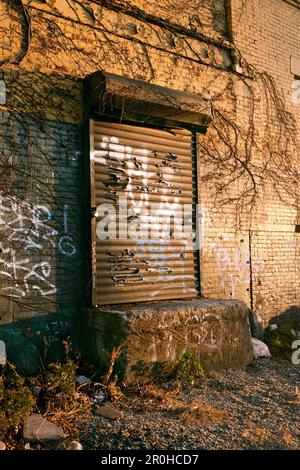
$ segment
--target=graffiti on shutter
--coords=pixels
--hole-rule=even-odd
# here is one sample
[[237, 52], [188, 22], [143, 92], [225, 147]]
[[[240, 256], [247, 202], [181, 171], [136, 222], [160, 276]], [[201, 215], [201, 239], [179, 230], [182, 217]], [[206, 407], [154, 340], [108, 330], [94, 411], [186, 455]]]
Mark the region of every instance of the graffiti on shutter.
[[93, 271], [94, 303], [98, 305], [134, 302], [151, 300], [184, 298], [197, 296], [196, 269], [192, 242], [193, 238], [192, 221], [195, 182], [192, 149], [192, 137], [190, 133], [182, 130], [170, 131], [113, 123], [91, 121], [91, 154], [92, 206], [95, 207], [93, 222]]

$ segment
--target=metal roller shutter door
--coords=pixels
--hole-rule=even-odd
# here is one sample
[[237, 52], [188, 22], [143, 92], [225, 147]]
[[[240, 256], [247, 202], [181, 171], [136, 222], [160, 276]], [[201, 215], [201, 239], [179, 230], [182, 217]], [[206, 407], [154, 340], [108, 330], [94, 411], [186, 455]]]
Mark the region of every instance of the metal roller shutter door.
[[[197, 261], [190, 246], [187, 248], [185, 240], [169, 237], [159, 237], [159, 224], [156, 233], [156, 225], [150, 217], [150, 206], [161, 207], [179, 205], [183, 212], [184, 204], [194, 207], [195, 199], [195, 173], [192, 144], [192, 135], [188, 131], [180, 130], [169, 132], [164, 130], [113, 123], [90, 121], [92, 207], [97, 208], [103, 204], [113, 205], [117, 213], [116, 220], [117, 236], [124, 227], [124, 222], [130, 222], [141, 205], [149, 211], [149, 216], [142, 216], [142, 229], [148, 226], [155, 238], [143, 238], [135, 239], [129, 238], [128, 233], [122, 238], [118, 237], [102, 240], [96, 235], [97, 225], [101, 219], [97, 214], [93, 219], [92, 235], [93, 239], [93, 305], [113, 304], [166, 299], [188, 298], [197, 296]], [[126, 197], [129, 210], [125, 218], [119, 215], [118, 203], [121, 197]]]

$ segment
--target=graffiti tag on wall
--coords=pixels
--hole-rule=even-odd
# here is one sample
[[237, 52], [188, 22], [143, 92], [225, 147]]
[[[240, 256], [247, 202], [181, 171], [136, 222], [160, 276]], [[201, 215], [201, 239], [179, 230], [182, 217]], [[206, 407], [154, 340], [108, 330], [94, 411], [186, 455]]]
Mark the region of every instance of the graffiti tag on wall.
[[[226, 286], [229, 286], [230, 292], [230, 296], [233, 298], [240, 298], [239, 291], [239, 287], [249, 291], [250, 287], [250, 266], [249, 249], [245, 246], [236, 246], [230, 249], [223, 246], [218, 246], [215, 242], [211, 246], [212, 251], [215, 253], [216, 267], [217, 271], [220, 275], [220, 287], [223, 291]], [[265, 260], [256, 260], [255, 264], [252, 268], [252, 274], [257, 274], [262, 270], [265, 264]]]
[[55, 257], [56, 251], [63, 256], [73, 256], [77, 253], [73, 237], [69, 234], [68, 219], [68, 212], [69, 208], [66, 204], [63, 209], [63, 229], [60, 231], [55, 228], [52, 212], [46, 206], [18, 200], [5, 196], [0, 195], [0, 276], [1, 280], [0, 291], [3, 295], [13, 298], [24, 298], [30, 294], [49, 296], [56, 293], [57, 289], [54, 281]]

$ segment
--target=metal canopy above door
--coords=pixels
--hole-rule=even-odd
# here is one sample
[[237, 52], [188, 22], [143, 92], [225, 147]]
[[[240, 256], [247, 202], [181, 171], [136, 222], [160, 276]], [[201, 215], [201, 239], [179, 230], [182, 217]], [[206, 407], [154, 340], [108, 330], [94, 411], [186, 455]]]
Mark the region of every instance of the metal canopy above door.
[[170, 131], [122, 124], [90, 121], [91, 170], [92, 204], [94, 212], [92, 232], [93, 236], [93, 305], [113, 304], [164, 299], [173, 299], [193, 297], [197, 296], [197, 265], [193, 249], [193, 214], [195, 202], [195, 178], [192, 136], [190, 132], [183, 130]]
[[164, 126], [184, 128], [198, 132], [205, 133], [208, 125], [212, 122], [212, 106], [210, 102], [199, 95], [180, 90], [176, 90], [122, 76], [98, 71], [92, 74], [85, 79], [85, 101], [87, 108], [87, 112], [94, 117], [99, 115], [120, 118], [132, 121], [143, 122], [147, 125], [152, 124], [164, 125]]

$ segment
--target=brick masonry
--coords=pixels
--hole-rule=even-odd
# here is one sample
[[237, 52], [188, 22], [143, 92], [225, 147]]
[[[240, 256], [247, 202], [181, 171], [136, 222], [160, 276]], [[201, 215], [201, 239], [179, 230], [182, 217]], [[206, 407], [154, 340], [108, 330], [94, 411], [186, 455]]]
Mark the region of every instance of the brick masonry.
[[[8, 63], [1, 77], [7, 84], [7, 105], [1, 107], [1, 148], [3, 159], [12, 158], [13, 162], [8, 184], [13, 184], [20, 202], [28, 204], [24, 210], [30, 213], [37, 204], [48, 209], [41, 209], [37, 217], [44, 217], [42, 229], [47, 232], [53, 221], [56, 233], [42, 239], [47, 245], [41, 257], [36, 255], [36, 247], [25, 248], [20, 260], [29, 258], [28, 271], [22, 271], [23, 284], [17, 286], [21, 295], [34, 292], [33, 310], [6, 299], [1, 301], [1, 316], [4, 323], [48, 313], [66, 312], [71, 315], [79, 311], [84, 300], [86, 285], [83, 277], [78, 276], [78, 271], [84, 272], [83, 239], [89, 228], [82, 227], [84, 152], [80, 125], [86, 123], [82, 91], [82, 78], [97, 70], [115, 73], [175, 89], [193, 92], [211, 100], [216, 108], [235, 121], [243, 133], [249, 129], [249, 115], [253, 115], [258, 146], [252, 156], [254, 164], [261, 169], [268, 157], [264, 143], [266, 137], [271, 141], [273, 154], [280, 153], [285, 134], [279, 139], [278, 123], [274, 125], [274, 108], [268, 109], [263, 89], [247, 76], [246, 68], [230, 50], [228, 38], [232, 37], [244, 60], [255, 67], [261, 76], [265, 73], [271, 74], [280, 97], [300, 125], [300, 105], [292, 104], [292, 84], [295, 78], [290, 62], [300, 60], [300, 9], [282, 0], [252, 0], [242, 5], [239, 0], [206, 2], [189, 2], [182, 11], [182, 1], [165, 1], [159, 5], [153, 1], [136, 0], [131, 3], [149, 13], [180, 24], [191, 31], [199, 31], [214, 41], [209, 44], [196, 35], [175, 34], [160, 24], [148, 25], [145, 21], [118, 11], [95, 6], [95, 25], [85, 17], [86, 26], [75, 23], [70, 12], [61, 12], [65, 19], [54, 18], [64, 36], [59, 35], [48, 8], [32, 1], [32, 44], [20, 67]], [[299, 235], [294, 228], [300, 224], [300, 209], [296, 207], [297, 190], [288, 195], [284, 203], [266, 174], [259, 186], [255, 203], [250, 209], [233, 202], [215, 204], [216, 184], [231, 179], [233, 169], [212, 164], [203, 150], [216, 131], [211, 127], [206, 136], [198, 135], [198, 157], [199, 204], [202, 216], [201, 233], [201, 294], [205, 297], [243, 300], [257, 312], [265, 326], [271, 317], [282, 313], [292, 306], [299, 306], [300, 291]], [[233, 180], [228, 189], [231, 198], [240, 193], [248, 180], [242, 176]], [[46, 305], [43, 301], [42, 281], [46, 277], [52, 291]], [[20, 36], [17, 25], [10, 28], [10, 38], [17, 49]], [[294, 165], [300, 171], [298, 148], [293, 147], [290, 154]], [[10, 56], [7, 36], [2, 45], [3, 57]], [[264, 135], [264, 126], [268, 121], [274, 132]], [[2, 191], [2, 205], [9, 207], [4, 187]], [[43, 270], [38, 278], [32, 270], [37, 265]], [[215, 142], [221, 155], [224, 150], [217, 137]], [[35, 7], [41, 9], [38, 15], [33, 15]], [[248, 84], [255, 90], [252, 99]], [[243, 155], [243, 139], [238, 150]], [[1, 255], [12, 248], [4, 246]], [[5, 269], [12, 269], [4, 259]], [[231, 70], [242, 71], [241, 76]]]
[[[50, 359], [54, 359], [51, 349], [62, 350], [62, 338], [72, 334], [72, 326], [79, 318], [80, 307], [84, 305], [84, 295], [83, 280], [85, 273], [83, 261], [83, 203], [82, 184], [83, 176], [82, 163], [82, 132], [79, 123], [82, 115], [81, 100], [81, 85], [76, 81], [57, 79], [36, 73], [32, 74], [7, 71], [3, 75], [6, 84], [7, 98], [6, 106], [0, 111], [0, 142], [1, 178], [0, 211], [0, 269], [1, 273], [0, 292], [0, 313], [1, 337], [6, 343], [10, 359], [18, 363], [21, 370], [25, 372], [27, 363], [29, 371], [34, 372], [39, 367], [38, 350], [42, 350]], [[23, 353], [21, 366], [17, 352], [21, 347]], [[42, 89], [42, 97], [36, 99]]]

